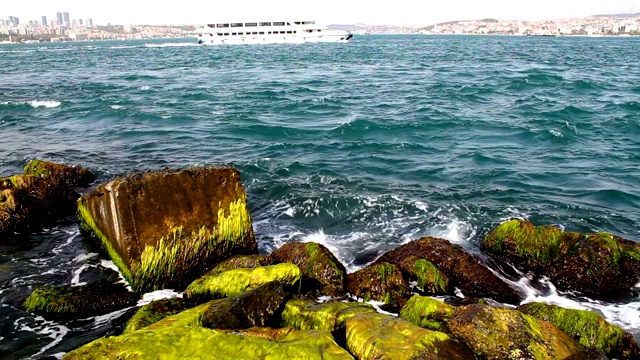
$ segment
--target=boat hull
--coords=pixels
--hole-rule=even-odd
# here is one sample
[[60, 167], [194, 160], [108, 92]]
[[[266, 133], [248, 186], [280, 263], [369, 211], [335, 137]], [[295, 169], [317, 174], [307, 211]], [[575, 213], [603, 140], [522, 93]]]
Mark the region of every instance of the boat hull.
[[322, 34], [296, 34], [274, 35], [260, 35], [238, 36], [229, 37], [227, 36], [203, 36], [198, 38], [198, 43], [202, 45], [230, 45], [253, 44], [272, 44], [289, 43], [293, 44], [308, 43], [324, 43], [349, 42], [353, 36], [347, 32], [326, 32]]

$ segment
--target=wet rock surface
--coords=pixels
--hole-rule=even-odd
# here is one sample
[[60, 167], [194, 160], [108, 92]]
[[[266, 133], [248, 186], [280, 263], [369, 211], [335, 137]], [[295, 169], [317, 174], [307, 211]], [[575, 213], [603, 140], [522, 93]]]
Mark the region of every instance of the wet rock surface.
[[253, 268], [275, 264], [270, 256], [256, 255], [236, 255], [224, 260], [216, 265], [213, 269], [209, 271], [206, 275], [214, 275], [219, 274], [228, 270], [240, 268]]
[[400, 270], [397, 266], [387, 263], [376, 263], [353, 273], [347, 275], [347, 289], [350, 294], [366, 301], [373, 300], [382, 302], [393, 307], [401, 307], [409, 295], [409, 287]]
[[438, 300], [428, 297], [413, 295], [400, 311], [400, 317], [424, 328], [436, 331], [442, 331], [446, 332], [448, 328], [448, 322], [455, 312], [455, 307]]
[[167, 299], [157, 300], [143, 306], [142, 306], [126, 324], [123, 333], [129, 333], [143, 328], [159, 321], [165, 318], [179, 313], [196, 305], [192, 302], [181, 298], [171, 298]]
[[87, 187], [95, 180], [95, 176], [89, 169], [77, 166], [71, 166], [58, 164], [51, 162], [39, 160], [31, 160], [24, 168], [24, 175], [29, 175], [37, 177], [46, 178], [59, 183], [69, 186], [74, 186]]

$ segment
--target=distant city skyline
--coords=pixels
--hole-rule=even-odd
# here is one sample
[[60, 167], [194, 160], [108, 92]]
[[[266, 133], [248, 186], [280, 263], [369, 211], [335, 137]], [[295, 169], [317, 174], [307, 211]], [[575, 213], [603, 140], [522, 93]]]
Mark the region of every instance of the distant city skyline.
[[636, 0], [564, 0], [541, 0], [523, 3], [503, 0], [487, 0], [483, 1], [461, 0], [442, 3], [432, 3], [401, 0], [373, 4], [369, 1], [358, 0], [346, 2], [342, 0], [326, 0], [313, 6], [308, 2], [296, 0], [278, 0], [270, 1], [246, 0], [237, 5], [225, 5], [218, 2], [206, 2], [191, 0], [183, 0], [170, 6], [161, 6], [156, 2], [147, 1], [115, 0], [97, 3], [77, 0], [60, 0], [56, 2], [41, 0], [32, 0], [28, 2], [8, 2], [2, 6], [0, 17], [5, 19], [11, 16], [19, 18], [21, 23], [26, 23], [30, 20], [39, 20], [45, 15], [49, 20], [56, 19], [58, 13], [69, 13], [63, 21], [92, 18], [96, 24], [197, 24], [213, 22], [221, 20], [292, 19], [314, 20], [324, 23], [349, 23], [427, 25], [445, 21], [490, 18], [518, 20], [532, 20], [580, 17], [598, 14], [627, 13], [640, 12], [640, 2]]

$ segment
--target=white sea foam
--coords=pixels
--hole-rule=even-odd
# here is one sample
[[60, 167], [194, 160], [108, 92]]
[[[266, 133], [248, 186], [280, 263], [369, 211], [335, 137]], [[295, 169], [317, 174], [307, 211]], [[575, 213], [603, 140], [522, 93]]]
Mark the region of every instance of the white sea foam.
[[55, 108], [61, 105], [62, 104], [58, 101], [45, 100], [43, 101], [37, 100], [33, 100], [28, 102], [26, 102], [30, 105], [35, 108], [43, 107], [48, 108]]
[[41, 351], [31, 356], [34, 358], [42, 354], [49, 349], [55, 346], [62, 341], [64, 337], [70, 330], [68, 327], [46, 320], [40, 316], [36, 316], [33, 320], [33, 323], [29, 323], [30, 319], [26, 317], [19, 318], [14, 321], [14, 327], [18, 332], [23, 331], [32, 332], [42, 336], [50, 337], [53, 341], [39, 350]]
[[145, 91], [149, 90], [150, 88], [149, 86], [145, 85], [143, 86], [142, 87], [141, 85], [140, 90]]
[[88, 283], [84, 282], [80, 282], [80, 276], [84, 271], [92, 266], [88, 264], [84, 264], [79, 268], [73, 271], [72, 275], [71, 286], [78, 286], [85, 285]]
[[125, 284], [125, 287], [130, 291], [132, 291], [132, 288], [119, 269], [111, 260], [106, 260], [102, 259], [100, 263], [102, 267], [116, 271], [118, 273], [120, 280], [117, 282]]
[[147, 304], [153, 301], [171, 298], [182, 298], [183, 294], [176, 292], [171, 289], [161, 289], [163, 290], [152, 291], [154, 292], [145, 293], [142, 298], [138, 301], [137, 306], [142, 306]]
[[110, 107], [113, 109], [122, 109], [125, 107], [121, 105], [111, 105]]
[[552, 129], [548, 131], [550, 132], [548, 133], [550, 133], [556, 137], [563, 137], [562, 131], [561, 133], [560, 131], [556, 129]]

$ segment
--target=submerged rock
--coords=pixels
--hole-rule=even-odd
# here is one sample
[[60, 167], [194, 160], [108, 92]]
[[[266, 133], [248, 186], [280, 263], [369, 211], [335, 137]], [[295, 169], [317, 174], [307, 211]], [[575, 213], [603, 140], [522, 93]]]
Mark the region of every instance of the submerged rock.
[[216, 265], [213, 269], [209, 271], [206, 275], [213, 275], [221, 273], [230, 270], [240, 268], [254, 268], [273, 264], [273, 261], [270, 256], [256, 255], [236, 255], [224, 260]]
[[122, 177], [101, 185], [96, 190], [78, 200], [78, 210], [84, 227], [95, 235], [136, 292], [142, 292], [166, 288], [183, 289], [188, 284], [211, 269], [219, 262], [233, 255], [258, 253], [251, 220], [246, 204], [246, 196], [238, 171], [231, 168], [189, 168], [191, 169], [154, 171]]
[[37, 177], [47, 178], [60, 183], [70, 186], [75, 186], [88, 187], [95, 179], [94, 174], [86, 168], [81, 167], [61, 165], [52, 162], [37, 160], [31, 160], [24, 168], [24, 175], [29, 175]]
[[229, 270], [219, 274], [211, 275], [206, 275], [196, 280], [188, 286], [185, 292], [186, 297], [196, 299], [212, 299], [226, 297], [236, 296], [258, 287], [274, 281], [287, 285], [292, 285], [300, 280], [301, 276], [300, 270], [296, 265], [288, 263], [274, 265], [254, 268], [241, 268]]
[[532, 360], [547, 359], [563, 359], [582, 350], [582, 346], [570, 337], [562, 332], [549, 322], [538, 320], [533, 317], [514, 310], [493, 307], [481, 304], [475, 304], [458, 308], [449, 322], [449, 329], [453, 335], [460, 339], [470, 347], [477, 356], [488, 359], [528, 359]]
[[90, 316], [103, 314], [130, 306], [134, 305], [138, 299], [137, 295], [128, 291], [123, 284], [115, 284], [105, 281], [98, 282], [80, 286], [47, 286], [39, 288], [32, 292], [25, 301], [23, 305], [26, 311], [45, 316], [50, 315], [67, 315]]
[[365, 301], [374, 300], [379, 301], [392, 306], [402, 306], [405, 298], [409, 296], [409, 289], [408, 284], [403, 277], [401, 271], [397, 266], [387, 263], [378, 263], [347, 275], [347, 289], [349, 293], [363, 299]]
[[301, 330], [325, 330], [335, 332], [344, 329], [346, 321], [357, 314], [364, 313], [376, 313], [375, 309], [370, 305], [362, 303], [334, 302], [319, 303], [309, 300], [294, 299], [287, 302], [282, 313], [282, 326], [289, 326]]
[[203, 315], [201, 322], [204, 327], [215, 329], [245, 329], [256, 326], [261, 327], [267, 326], [276, 327], [280, 324], [280, 316], [283, 306], [289, 295], [285, 290], [282, 284], [277, 282], [272, 282], [235, 297], [223, 299], [212, 304]]
[[400, 317], [413, 323], [423, 328], [438, 331], [446, 331], [448, 322], [455, 312], [455, 307], [440, 301], [427, 297], [417, 295], [413, 295], [400, 311]]
[[[495, 275], [474, 256], [464, 250], [461, 246], [452, 244], [448, 240], [430, 237], [423, 237], [389, 251], [382, 255], [374, 264], [386, 262], [393, 264], [402, 264], [407, 259], [412, 259], [415, 264], [416, 259], [423, 259], [432, 264], [449, 279], [448, 287], [450, 295], [453, 287], [459, 288], [465, 296], [476, 297], [486, 297], [502, 302], [513, 304], [519, 303], [520, 299], [519, 293]], [[403, 271], [412, 271], [408, 266], [404, 266]], [[419, 277], [419, 273], [410, 273], [412, 277]]]
[[0, 233], [11, 232], [34, 231], [72, 214], [75, 209], [75, 202], [81, 196], [65, 184], [33, 176], [17, 175], [6, 178], [0, 178]]
[[99, 339], [66, 354], [63, 359], [67, 360], [82, 359], [155, 359], [165, 360], [182, 359], [246, 360], [257, 359], [312, 359], [335, 360], [353, 360], [352, 356], [336, 344], [328, 331], [279, 331], [270, 339], [263, 336], [251, 336], [260, 332], [228, 333], [195, 326], [183, 326], [175, 325], [154, 329], [146, 328], [124, 335]]
[[480, 244], [482, 250], [525, 271], [531, 271], [539, 275], [547, 276], [558, 289], [565, 291], [577, 291], [588, 296], [601, 299], [607, 299], [629, 293], [631, 288], [640, 281], [640, 249], [636, 243], [606, 233], [584, 234], [563, 231], [553, 226], [534, 226], [531, 222], [524, 220], [511, 220], [501, 224], [487, 235]]
[[345, 268], [335, 256], [323, 245], [311, 242], [306, 243], [290, 242], [285, 244], [270, 255], [278, 263], [292, 263], [298, 265], [302, 272], [303, 277], [302, 284], [305, 289], [314, 292], [318, 289], [320, 294], [328, 295], [334, 297], [338, 297], [344, 295], [346, 276], [346, 272]]
[[563, 332], [571, 336], [584, 346], [588, 348], [595, 347], [603, 350], [605, 354], [612, 358], [623, 359], [640, 359], [640, 350], [634, 338], [629, 334], [624, 332], [620, 327], [610, 324], [601, 316], [595, 312], [583, 310], [568, 309], [557, 306], [541, 303], [530, 303], [517, 308], [521, 312], [530, 315], [538, 319], [550, 322]]
[[170, 298], [168, 299], [157, 300], [143, 306], [142, 306], [126, 324], [123, 333], [126, 334], [143, 328], [159, 321], [165, 318], [179, 313], [186, 309], [193, 307], [196, 304], [181, 298]]
[[470, 350], [464, 345], [445, 333], [433, 331], [421, 328], [408, 321], [392, 316], [374, 313], [369, 314], [358, 314], [346, 320], [346, 334], [348, 350], [360, 360], [379, 359], [401, 360], [408, 359], [420, 359], [467, 360], [475, 358]]

